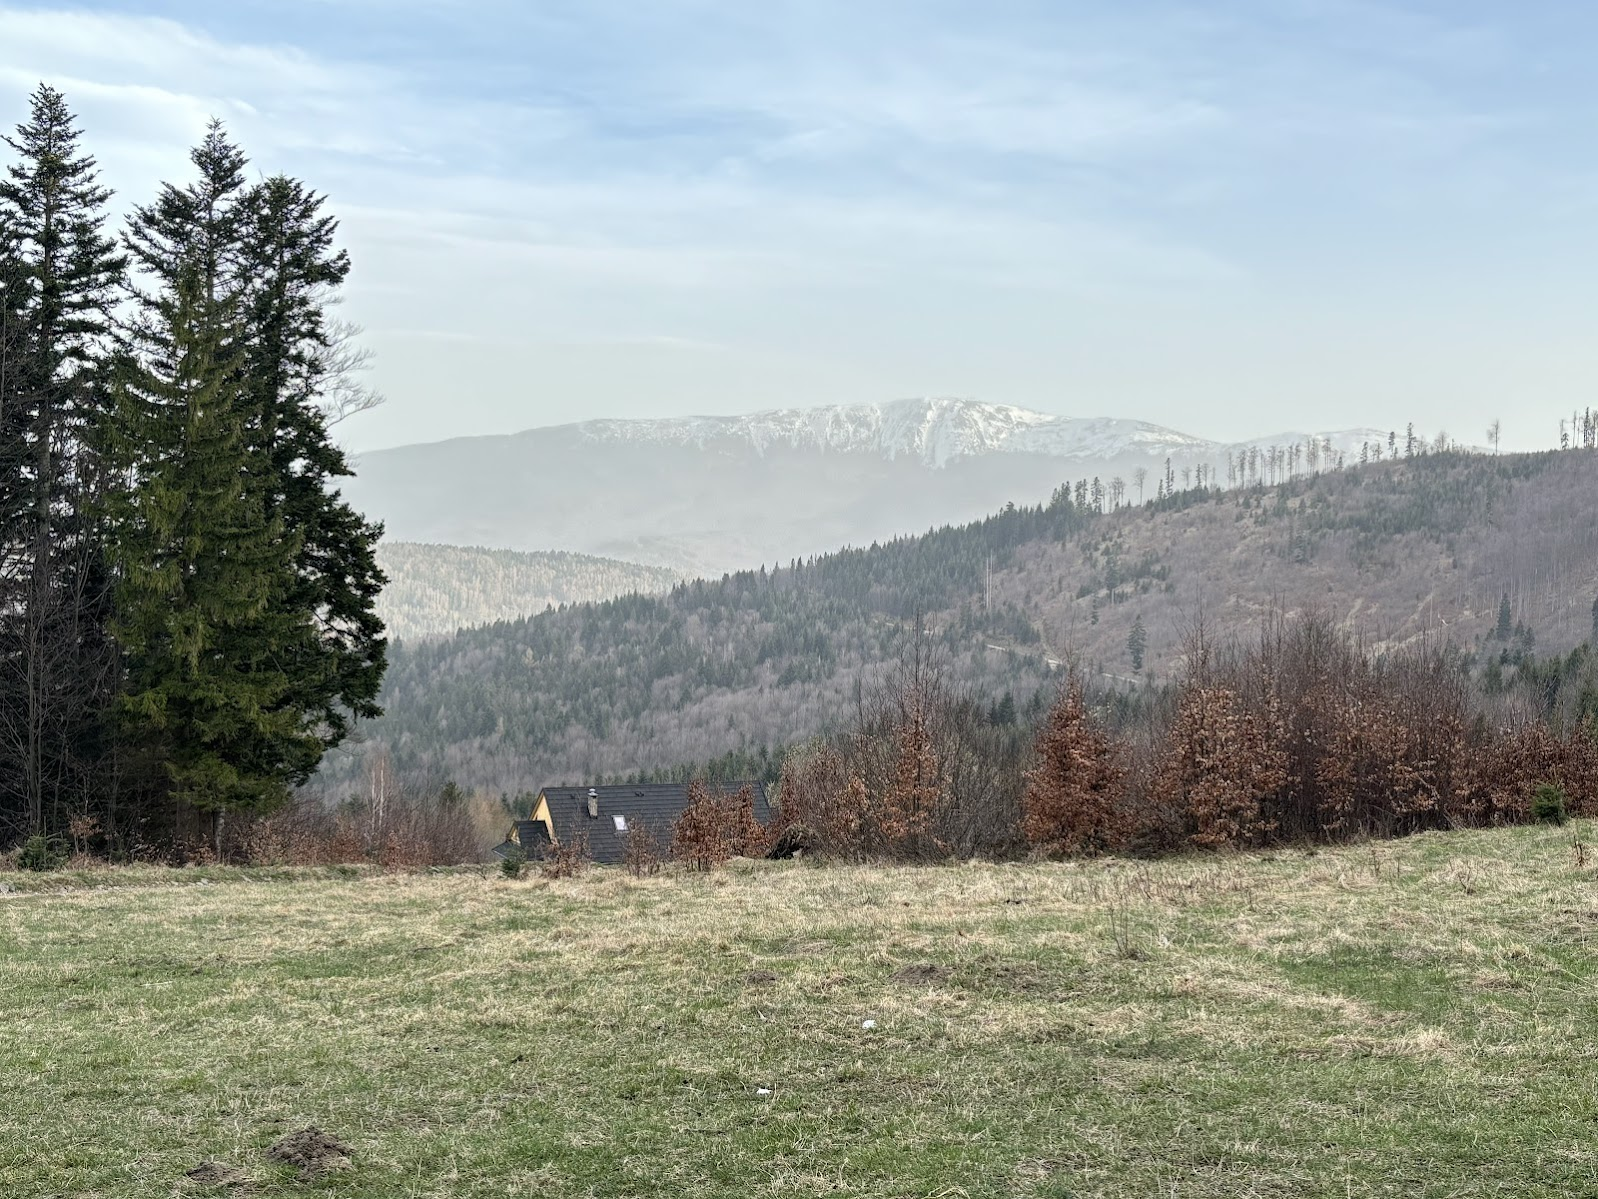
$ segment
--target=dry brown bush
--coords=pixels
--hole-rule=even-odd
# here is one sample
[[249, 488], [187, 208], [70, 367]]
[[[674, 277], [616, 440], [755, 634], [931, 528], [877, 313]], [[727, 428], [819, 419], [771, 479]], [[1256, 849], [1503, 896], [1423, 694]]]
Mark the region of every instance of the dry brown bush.
[[1536, 787], [1544, 782], [1561, 786], [1567, 795], [1572, 816], [1598, 816], [1598, 745], [1586, 730], [1577, 727], [1561, 738], [1544, 724], [1528, 721], [1500, 730], [1478, 747], [1473, 756], [1474, 789], [1467, 813], [1475, 822], [1494, 824], [1523, 823], [1531, 818], [1530, 803]]
[[569, 878], [581, 875], [591, 863], [591, 852], [586, 832], [579, 831], [568, 841], [551, 845], [545, 850], [541, 864], [542, 877], [553, 879]]
[[769, 843], [769, 832], [755, 817], [753, 788], [746, 785], [734, 794], [724, 794], [700, 779], [689, 783], [687, 805], [674, 826], [670, 856], [693, 870], [708, 871], [736, 856], [763, 857]]
[[654, 830], [647, 822], [640, 821], [631, 823], [625, 839], [623, 863], [634, 878], [651, 877], [659, 873], [665, 859], [665, 850]]
[[300, 798], [266, 817], [232, 823], [223, 856], [260, 865], [322, 865], [371, 862], [396, 871], [482, 861], [498, 816], [495, 805], [485, 799], [440, 804], [437, 795], [411, 797], [394, 790], [374, 802], [369, 792], [333, 808], [313, 798]]
[[780, 798], [771, 833], [772, 845], [785, 854], [800, 851], [838, 857], [853, 857], [858, 850], [860, 820], [864, 805], [864, 782], [851, 774], [842, 753], [829, 742], [817, 742], [790, 753], [784, 761], [778, 794]]
[[1286, 756], [1282, 748], [1279, 715], [1268, 708], [1263, 715], [1250, 710], [1239, 693], [1227, 687], [1198, 685], [1185, 690], [1169, 737], [1162, 769], [1163, 786], [1170, 797], [1187, 811], [1192, 844], [1211, 848], [1257, 844], [1277, 827], [1270, 815], [1274, 802], [1287, 780]]
[[1130, 841], [1137, 825], [1127, 803], [1125, 751], [1088, 712], [1080, 679], [1072, 677], [1049, 713], [1035, 743], [1033, 768], [1027, 773], [1024, 797], [1024, 833], [1030, 844], [1052, 854], [1095, 854], [1123, 849]]
[[1209, 847], [1255, 845], [1269, 841], [1336, 840], [1362, 835], [1390, 836], [1471, 821], [1481, 808], [1479, 760], [1473, 745], [1471, 695], [1464, 669], [1447, 651], [1422, 643], [1382, 656], [1372, 654], [1322, 616], [1311, 614], [1289, 620], [1273, 619], [1255, 644], [1214, 648], [1198, 629], [1190, 640], [1187, 675], [1181, 678], [1154, 785], [1160, 804], [1179, 813], [1192, 843]]

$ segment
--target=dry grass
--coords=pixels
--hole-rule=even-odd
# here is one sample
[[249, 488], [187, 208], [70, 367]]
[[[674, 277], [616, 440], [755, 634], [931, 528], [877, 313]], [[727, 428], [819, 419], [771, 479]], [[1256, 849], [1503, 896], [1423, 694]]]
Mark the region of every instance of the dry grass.
[[[58, 876], [0, 875], [0, 905], [0, 1191], [10, 1197], [331, 1194], [354, 1196], [1434, 1196], [1598, 1194], [1597, 1105], [1585, 1069], [1598, 1042], [1593, 963], [1598, 907], [1593, 868], [1576, 862], [1571, 829], [1520, 828], [1321, 851], [1139, 863], [901, 868], [738, 863], [722, 873], [634, 879], [618, 869], [510, 882], [486, 871], [408, 875], [325, 871], [84, 871]], [[263, 1156], [274, 1140], [313, 1124], [350, 1147], [351, 1168], [309, 1180]]]

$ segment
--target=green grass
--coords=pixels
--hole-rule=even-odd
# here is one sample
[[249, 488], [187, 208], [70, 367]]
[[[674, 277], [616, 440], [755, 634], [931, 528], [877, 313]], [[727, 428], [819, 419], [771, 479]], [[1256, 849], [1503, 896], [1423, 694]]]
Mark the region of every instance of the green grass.
[[[23, 1197], [216, 1195], [505, 1196], [1564, 1196], [1598, 1194], [1596, 875], [1571, 848], [1594, 829], [1577, 825], [1441, 835], [1332, 851], [1171, 861], [898, 869], [740, 863], [722, 874], [637, 880], [609, 871], [555, 883], [472, 872], [411, 876], [329, 871], [91, 871], [49, 876], [0, 875], [0, 1040], [0, 1195]], [[354, 1154], [351, 1169], [308, 1180], [262, 1155], [277, 1137], [312, 1123], [340, 1137]], [[206, 1160], [235, 1168], [234, 1186], [201, 1185], [184, 1172]]]

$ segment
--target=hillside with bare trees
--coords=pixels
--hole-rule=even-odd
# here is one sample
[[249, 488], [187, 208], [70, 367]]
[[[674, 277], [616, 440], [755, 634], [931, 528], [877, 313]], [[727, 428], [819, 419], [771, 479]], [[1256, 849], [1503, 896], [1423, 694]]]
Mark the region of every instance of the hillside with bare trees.
[[631, 593], [655, 593], [668, 590], [682, 576], [668, 569], [581, 554], [556, 551], [530, 553], [507, 550], [385, 541], [379, 545], [377, 559], [388, 579], [379, 598], [378, 609], [393, 639], [408, 640], [451, 632], [462, 627], [515, 620], [563, 605], [599, 601]]
[[[396, 649], [383, 699], [388, 713], [367, 730], [400, 772], [512, 793], [556, 780], [622, 774], [763, 746], [789, 745], [846, 721], [903, 647], [908, 628], [920, 616], [947, 684], [993, 706], [1000, 719], [1037, 719], [1059, 685], [1061, 663], [1074, 662], [1093, 687], [1129, 692], [1178, 670], [1186, 634], [1200, 617], [1214, 638], [1249, 638], [1276, 615], [1315, 611], [1372, 655], [1406, 645], [1451, 645], [1471, 673], [1502, 688], [1539, 659], [1568, 650], [1591, 635], [1598, 587], [1598, 536], [1588, 515], [1598, 503], [1598, 463], [1589, 449], [1502, 456], [1416, 450], [1415, 455], [1230, 490], [1183, 488], [1142, 504], [1114, 509], [1085, 485], [1061, 486], [1048, 506], [1008, 509], [981, 522], [673, 589], [670, 593], [585, 605]], [[333, 764], [323, 781], [342, 787], [359, 771], [359, 751]]]

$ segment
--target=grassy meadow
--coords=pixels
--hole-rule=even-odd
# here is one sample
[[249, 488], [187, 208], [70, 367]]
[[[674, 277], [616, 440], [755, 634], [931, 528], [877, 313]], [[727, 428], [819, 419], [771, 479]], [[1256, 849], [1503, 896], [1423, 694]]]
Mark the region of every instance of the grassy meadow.
[[[720, 873], [635, 879], [613, 870], [556, 882], [477, 871], [427, 874], [145, 868], [0, 876], [0, 1189], [6, 1199], [188, 1195], [493, 1196], [1565, 1196], [1598, 1194], [1598, 858], [1591, 824], [1448, 834], [1330, 850], [1165, 861], [892, 868], [739, 863]], [[351, 1154], [346, 1169], [309, 1174], [265, 1157], [268, 1145], [310, 1124], [338, 1138]]]

